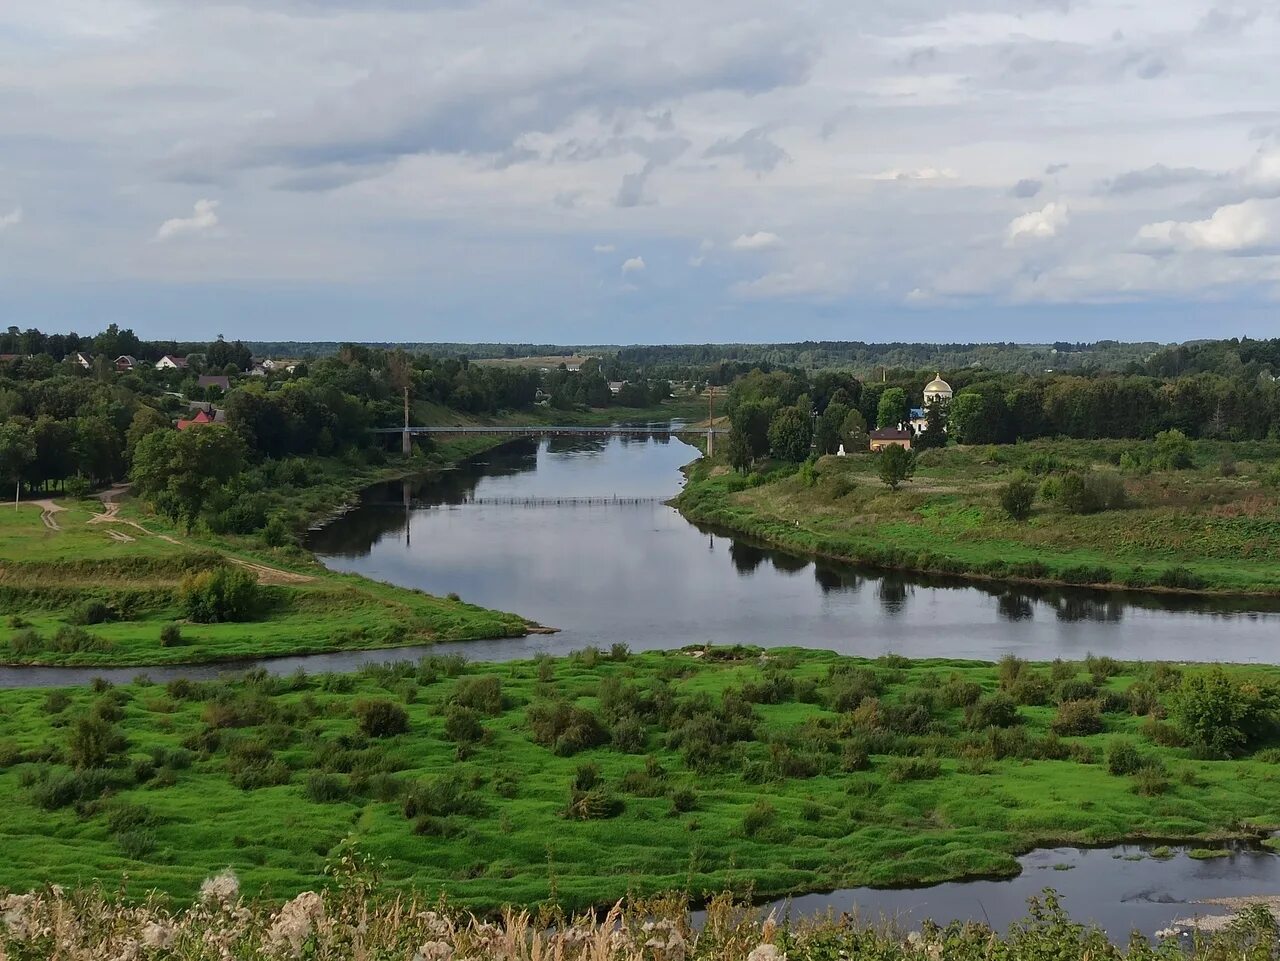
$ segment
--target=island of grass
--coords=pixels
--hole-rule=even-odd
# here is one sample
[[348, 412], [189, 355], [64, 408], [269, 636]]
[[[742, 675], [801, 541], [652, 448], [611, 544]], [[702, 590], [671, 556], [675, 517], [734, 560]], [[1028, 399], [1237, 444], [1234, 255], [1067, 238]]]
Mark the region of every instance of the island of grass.
[[282, 898], [312, 886], [326, 864], [354, 851], [376, 863], [386, 883], [477, 909], [547, 901], [576, 908], [669, 890], [763, 896], [862, 885], [907, 885], [1017, 872], [1016, 855], [1038, 846], [1163, 839], [1255, 838], [1279, 822], [1280, 750], [1268, 746], [1280, 668], [1185, 668], [1093, 658], [1077, 663], [863, 660], [815, 651], [727, 649], [631, 654], [621, 648], [493, 666], [440, 657], [341, 675], [273, 677], [261, 672], [233, 680], [0, 692], [1, 888], [129, 876], [133, 892], [154, 888], [189, 898], [205, 877], [231, 866], [250, 892]]
[[[752, 473], [733, 472], [722, 460], [700, 461], [689, 468], [689, 482], [676, 503], [687, 519], [744, 534], [793, 552], [899, 570], [999, 580], [1082, 585], [1134, 590], [1166, 590], [1229, 594], [1280, 594], [1280, 444], [1198, 442], [1186, 470], [1150, 469], [1151, 442], [1058, 440], [1004, 446], [948, 447], [919, 453], [913, 477], [893, 491], [880, 479], [878, 455], [824, 456], [808, 466], [768, 465]], [[1102, 481], [1114, 496], [1115, 507], [1073, 513], [1058, 495], [1068, 475]], [[1035, 494], [1029, 517], [1015, 521], [1001, 504], [1001, 493], [1015, 480]]]

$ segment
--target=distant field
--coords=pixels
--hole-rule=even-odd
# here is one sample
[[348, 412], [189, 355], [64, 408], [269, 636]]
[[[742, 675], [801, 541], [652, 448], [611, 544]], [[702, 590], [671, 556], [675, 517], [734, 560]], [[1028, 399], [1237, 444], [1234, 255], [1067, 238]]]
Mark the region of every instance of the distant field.
[[495, 366], [517, 366], [556, 369], [562, 364], [569, 366], [580, 366], [592, 357], [588, 355], [550, 356], [536, 356], [509, 358], [486, 358], [478, 359], [472, 362], [482, 365]]
[[[188, 898], [205, 877], [230, 866], [249, 891], [281, 898], [314, 886], [326, 863], [353, 849], [371, 858], [386, 882], [471, 907], [542, 903], [552, 897], [570, 909], [663, 890], [770, 895], [864, 884], [896, 885], [1017, 872], [1016, 854], [1038, 845], [1104, 843], [1138, 838], [1214, 840], [1280, 826], [1276, 803], [1280, 751], [1256, 743], [1235, 760], [1207, 760], [1162, 716], [1193, 669], [1116, 663], [1105, 658], [1040, 665], [884, 658], [870, 661], [811, 651], [588, 653], [562, 659], [485, 666], [445, 657], [339, 676], [249, 677], [240, 681], [0, 692], [1, 887], [85, 883], [127, 875], [135, 893], [154, 887]], [[1232, 667], [1226, 675], [1235, 684], [1275, 685], [1277, 668]], [[1061, 703], [1083, 704], [1089, 732], [1063, 730]]]

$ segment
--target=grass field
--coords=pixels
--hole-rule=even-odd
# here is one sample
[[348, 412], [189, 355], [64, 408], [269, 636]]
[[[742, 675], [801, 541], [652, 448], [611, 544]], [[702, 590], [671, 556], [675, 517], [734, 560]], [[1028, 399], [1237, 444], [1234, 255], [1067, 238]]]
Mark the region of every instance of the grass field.
[[[1176, 589], [1228, 593], [1280, 594], [1280, 488], [1276, 486], [1280, 444], [1201, 445], [1193, 469], [1143, 472], [1116, 470], [1120, 455], [1143, 447], [1143, 442], [1097, 441], [1048, 441], [1002, 447], [952, 448], [921, 453], [915, 478], [893, 493], [880, 481], [872, 455], [821, 458], [811, 479], [787, 469], [775, 475], [738, 476], [721, 465], [700, 463], [691, 469], [691, 480], [677, 503], [688, 518], [752, 535], [798, 552], [921, 572], [993, 578], [1146, 589]], [[1070, 514], [1041, 495], [1028, 522], [1012, 521], [999, 506], [999, 490], [1013, 478], [1029, 473], [1038, 484], [1067, 470], [1116, 473], [1123, 481], [1130, 506], [1088, 515]], [[1220, 460], [1235, 450], [1227, 469]]]
[[[195, 662], [517, 635], [528, 629], [522, 618], [326, 570], [299, 550], [250, 550], [232, 540], [186, 535], [127, 502], [113, 521], [93, 524], [94, 513], [81, 503], [72, 502], [54, 515], [56, 530], [42, 524], [40, 507], [31, 503], [0, 509], [0, 598], [7, 620], [0, 628], [5, 643], [0, 659], [10, 663], [102, 665], [120, 666]], [[249, 566], [263, 586], [264, 602], [261, 615], [248, 623], [187, 624], [176, 594], [182, 576], [230, 563]], [[112, 612], [106, 620], [79, 628], [87, 637], [66, 634], [81, 609], [98, 600]], [[162, 645], [161, 629], [180, 621], [181, 643]], [[34, 632], [39, 641], [19, 646], [18, 637]]]
[[[49, 881], [73, 885], [128, 874], [133, 887], [190, 896], [204, 877], [230, 865], [251, 891], [283, 897], [312, 886], [326, 863], [354, 849], [374, 860], [386, 881], [477, 908], [548, 900], [576, 907], [667, 890], [772, 894], [865, 884], [893, 885], [1016, 872], [1015, 855], [1036, 845], [1146, 839], [1249, 837], [1280, 823], [1280, 751], [1264, 749], [1234, 760], [1204, 760], [1162, 716], [1184, 672], [1164, 665], [1119, 665], [1107, 659], [1055, 665], [854, 659], [813, 651], [721, 651], [584, 654], [558, 660], [474, 666], [443, 658], [341, 676], [250, 677], [237, 681], [0, 692], [1, 885], [19, 889]], [[1059, 734], [1064, 700], [1086, 704], [1102, 729], [1086, 735]], [[1280, 668], [1228, 668], [1232, 681], [1275, 686]], [[1002, 684], [1016, 715], [993, 715]]]

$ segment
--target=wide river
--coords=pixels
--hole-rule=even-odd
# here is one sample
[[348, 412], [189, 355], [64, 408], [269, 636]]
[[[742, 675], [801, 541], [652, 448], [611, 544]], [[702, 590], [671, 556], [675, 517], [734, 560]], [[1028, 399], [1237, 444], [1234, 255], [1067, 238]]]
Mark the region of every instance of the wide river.
[[[695, 449], [675, 439], [574, 439], [514, 442], [430, 481], [381, 485], [368, 491], [360, 506], [310, 536], [309, 544], [329, 567], [510, 611], [559, 629], [559, 634], [461, 645], [475, 659], [505, 659], [623, 642], [636, 651], [701, 643], [815, 647], [853, 654], [996, 659], [1010, 653], [1031, 659], [1080, 658], [1090, 652], [1130, 659], [1280, 662], [1280, 604], [1268, 601], [1224, 602], [1075, 590], [1015, 588], [889, 574], [808, 560], [693, 525], [662, 502], [681, 489], [680, 467], [698, 455]], [[352, 655], [335, 655], [325, 667], [342, 667]]]

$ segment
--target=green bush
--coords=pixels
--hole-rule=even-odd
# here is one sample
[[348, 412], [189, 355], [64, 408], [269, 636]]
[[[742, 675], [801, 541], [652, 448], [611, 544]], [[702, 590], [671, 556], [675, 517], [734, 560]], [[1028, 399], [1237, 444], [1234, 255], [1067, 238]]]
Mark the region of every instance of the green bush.
[[316, 803], [334, 803], [347, 800], [351, 792], [341, 777], [323, 772], [311, 772], [304, 783], [304, 792], [307, 798]]
[[95, 599], [90, 599], [79, 604], [72, 610], [68, 618], [69, 623], [76, 625], [84, 626], [100, 624], [112, 619], [112, 610], [105, 602]]
[[25, 628], [14, 632], [9, 641], [9, 649], [12, 655], [23, 657], [30, 656], [41, 652], [44, 648], [44, 643], [39, 634], [33, 628]]
[[936, 778], [941, 775], [941, 764], [937, 758], [928, 757], [895, 758], [889, 765], [886, 777], [888, 781], [895, 783]]
[[774, 824], [777, 818], [777, 812], [773, 805], [766, 800], [762, 798], [756, 800], [743, 817], [742, 828], [743, 834], [748, 837], [755, 837]]
[[408, 729], [408, 715], [404, 708], [392, 701], [385, 699], [362, 699], [355, 701], [353, 711], [360, 731], [368, 737], [379, 738], [394, 736], [405, 733]]
[[1133, 774], [1147, 762], [1135, 743], [1125, 738], [1117, 738], [1108, 745], [1106, 756], [1107, 769], [1112, 775], [1121, 776]]
[[1074, 514], [1090, 514], [1102, 511], [1122, 509], [1128, 502], [1123, 480], [1120, 476], [1108, 471], [1097, 471], [1082, 475], [1076, 472], [1067, 473], [1061, 480], [1057, 498], [1065, 510]]
[[1098, 702], [1094, 700], [1071, 700], [1061, 703], [1055, 716], [1050, 725], [1053, 732], [1061, 736], [1085, 736], [1097, 733], [1102, 730], [1102, 720]]
[[1273, 727], [1280, 695], [1274, 687], [1264, 687], [1252, 682], [1240, 682], [1230, 677], [1219, 667], [1210, 671], [1187, 674], [1173, 700], [1172, 715], [1182, 733], [1191, 744], [1202, 748], [1216, 756], [1229, 756], [1246, 748], [1259, 739]]
[[965, 725], [973, 730], [983, 730], [990, 727], [1008, 727], [1017, 723], [1019, 719], [1016, 702], [1007, 694], [999, 692], [983, 698], [965, 709]]
[[160, 646], [164, 648], [172, 647], [180, 645], [183, 640], [180, 626], [176, 623], [170, 623], [162, 626], [159, 637]]
[[241, 568], [220, 567], [213, 570], [190, 575], [183, 578], [179, 588], [179, 601], [190, 620], [199, 623], [242, 622], [254, 619], [261, 605], [261, 590], [253, 573]]
[[1000, 489], [999, 496], [1001, 507], [1010, 518], [1016, 521], [1023, 521], [1030, 517], [1033, 507], [1036, 494], [1036, 485], [1027, 478], [1016, 478]]

